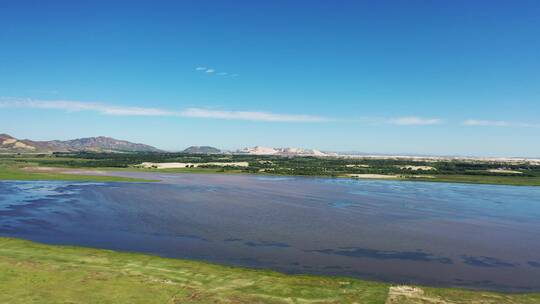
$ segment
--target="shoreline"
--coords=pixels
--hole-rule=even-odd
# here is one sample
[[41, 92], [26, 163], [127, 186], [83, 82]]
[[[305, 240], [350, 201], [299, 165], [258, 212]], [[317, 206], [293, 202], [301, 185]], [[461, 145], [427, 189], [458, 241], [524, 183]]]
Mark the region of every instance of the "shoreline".
[[529, 180], [523, 180], [529, 177], [514, 176], [510, 177], [502, 176], [453, 175], [441, 175], [431, 174], [423, 176], [421, 175], [402, 175], [394, 174], [390, 175], [376, 174], [363, 174], [327, 175], [305, 175], [283, 174], [253, 173], [230, 170], [228, 171], [221, 171], [218, 169], [196, 168], [176, 169], [159, 169], [127, 168], [104, 167], [96, 168], [84, 168], [52, 167], [38, 166], [36, 167], [29, 167], [17, 168], [11, 171], [17, 171], [18, 175], [14, 174], [12, 179], [6, 178], [0, 173], [0, 180], [36, 180], [40, 177], [46, 178], [52, 176], [54, 180], [80, 180], [110, 182], [158, 182], [160, 180], [139, 178], [126, 177], [114, 175], [114, 172], [152, 173], [175, 174], [222, 174], [258, 176], [295, 177], [338, 178], [357, 180], [378, 180], [401, 181], [426, 182], [467, 184], [475, 184], [540, 187], [540, 179], [529, 178]]
[[[139, 253], [63, 245], [50, 245], [14, 238], [0, 237], [0, 272], [10, 269], [18, 273], [5, 279], [0, 289], [0, 300], [10, 295], [10, 286], [21, 280], [31, 284], [39, 284], [40, 288], [74, 288], [73, 292], [84, 297], [76, 302], [91, 303], [96, 301], [96, 296], [102, 299], [110, 296], [119, 302], [119, 295], [123, 295], [133, 303], [147, 303], [148, 298], [133, 301], [133, 293], [137, 293], [136, 287], [149, 292], [149, 288], [155, 292], [152, 296], [158, 296], [166, 292], [169, 299], [171, 292], [177, 295], [179, 290], [190, 291], [182, 300], [191, 299], [193, 303], [207, 303], [206, 299], [232, 300], [236, 303], [287, 303], [292, 299], [303, 302], [346, 303], [402, 303], [393, 301], [407, 301], [404, 303], [466, 303], [462, 300], [483, 303], [534, 303], [540, 300], [540, 292], [503, 292], [447, 287], [432, 287], [416, 285], [404, 285], [336, 276], [288, 274], [268, 270], [224, 265], [185, 259], [174, 259]], [[65, 301], [65, 294], [61, 292], [45, 294], [53, 298], [51, 303]], [[55, 279], [39, 281], [30, 280], [38, 274]], [[32, 295], [33, 291], [29, 288], [17, 292]], [[109, 296], [109, 288], [113, 288], [117, 291]], [[193, 294], [206, 295], [200, 298], [193, 297]], [[86, 274], [80, 282], [81, 272]]]

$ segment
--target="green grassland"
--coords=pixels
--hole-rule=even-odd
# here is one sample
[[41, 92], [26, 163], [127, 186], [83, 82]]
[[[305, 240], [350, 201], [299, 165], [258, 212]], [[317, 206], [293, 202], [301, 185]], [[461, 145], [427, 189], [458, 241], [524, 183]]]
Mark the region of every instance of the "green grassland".
[[76, 181], [84, 181], [107, 182], [154, 182], [154, 180], [147, 180], [143, 179], [96, 175], [65, 174], [56, 172], [35, 172], [23, 169], [23, 167], [12, 164], [0, 163], [0, 180], [53, 180]]
[[346, 278], [280, 274], [276, 272], [215, 265], [202, 262], [174, 259], [168, 259], [147, 255], [86, 248], [46, 245], [10, 238], [0, 238], [0, 303], [186, 303], [440, 303], [476, 303], [495, 304], [540, 303], [540, 294], [504, 294], [479, 291], [418, 287], [419, 293], [408, 295], [394, 294], [390, 284]]

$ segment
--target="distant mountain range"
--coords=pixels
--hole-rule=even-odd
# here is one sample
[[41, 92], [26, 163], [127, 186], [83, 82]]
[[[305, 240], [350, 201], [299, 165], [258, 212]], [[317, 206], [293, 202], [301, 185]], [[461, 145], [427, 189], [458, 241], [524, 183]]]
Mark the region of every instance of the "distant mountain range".
[[[83, 138], [68, 140], [35, 141], [27, 139], [18, 139], [7, 134], [0, 134], [0, 153], [41, 153], [64, 152], [78, 152], [82, 151], [103, 152], [165, 152], [152, 146], [102, 136]], [[336, 153], [330, 153], [312, 149], [292, 148], [288, 147], [284, 148], [274, 148], [257, 146], [240, 149], [233, 152], [228, 152], [209, 146], [191, 146], [181, 152], [193, 154], [213, 154], [226, 153], [256, 155], [304, 156], [336, 156]]]
[[96, 152], [163, 152], [154, 147], [148, 145], [130, 142], [102, 136], [76, 139], [63, 141], [58, 140], [46, 141], [36, 141], [25, 139], [18, 139], [6, 134], [0, 134], [0, 152], [9, 153], [40, 153], [63, 152], [93, 151]]
[[[524, 162], [535, 164], [540, 164], [540, 158], [506, 157], [485, 157], [463, 156], [435, 156], [411, 155], [373, 154], [354, 152], [345, 152], [339, 153], [322, 151], [313, 149], [293, 148], [289, 147], [281, 148], [275, 148], [259, 146], [242, 148], [234, 151], [225, 151], [209, 146], [191, 146], [181, 152], [192, 154], [234, 154], [257, 155], [272, 155], [288, 157], [297, 156], [335, 157], [358, 158], [387, 159], [404, 159], [416, 161], [441, 161], [456, 160], [477, 161], [517, 163]], [[36, 141], [25, 139], [18, 139], [7, 134], [0, 134], [0, 153], [41, 153], [64, 152], [79, 152], [83, 151], [96, 152], [167, 152], [151, 146], [102, 136], [96, 137], [92, 137], [69, 140]]]

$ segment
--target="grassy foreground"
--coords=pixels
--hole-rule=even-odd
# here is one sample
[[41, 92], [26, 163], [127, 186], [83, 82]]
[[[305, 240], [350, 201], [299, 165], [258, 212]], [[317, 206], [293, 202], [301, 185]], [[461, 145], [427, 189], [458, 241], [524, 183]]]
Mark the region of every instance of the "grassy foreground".
[[0, 303], [437, 303], [441, 304], [448, 303], [540, 303], [540, 294], [502, 294], [459, 290], [394, 286], [382, 283], [343, 278], [286, 275], [274, 272], [223, 266], [193, 261], [161, 258], [147, 255], [84, 248], [46, 245], [10, 238], [0, 238]]

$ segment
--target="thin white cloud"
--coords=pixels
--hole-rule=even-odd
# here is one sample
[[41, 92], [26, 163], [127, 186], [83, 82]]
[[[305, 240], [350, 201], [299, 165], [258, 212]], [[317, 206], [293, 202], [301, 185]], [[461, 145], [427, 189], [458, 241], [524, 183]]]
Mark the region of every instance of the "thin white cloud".
[[496, 120], [483, 120], [469, 119], [464, 121], [463, 121], [462, 125], [469, 126], [476, 126], [497, 127], [531, 127], [536, 128], [540, 127], [540, 124], [535, 124], [520, 122], [515, 122]]
[[81, 111], [93, 111], [108, 115], [131, 116], [161, 116], [172, 115], [174, 112], [153, 108], [131, 107], [118, 106], [96, 103], [73, 101], [59, 100], [51, 101], [47, 101], [27, 99], [22, 100], [20, 99], [0, 99], [0, 107], [11, 108], [26, 108], [62, 110], [70, 112]]
[[128, 116], [165, 116], [197, 118], [254, 121], [279, 122], [320, 122], [329, 121], [329, 119], [323, 117], [308, 115], [282, 114], [268, 112], [252, 111], [232, 111], [212, 110], [201, 108], [189, 108], [179, 111], [174, 111], [156, 108], [121, 106], [112, 105], [101, 103], [59, 100], [55, 101], [49, 101], [26, 99], [18, 99], [0, 98], [0, 108], [23, 108], [42, 109], [61, 110], [70, 112], [83, 111], [92, 111], [107, 115]]
[[404, 126], [423, 125], [434, 125], [442, 123], [442, 120], [438, 118], [425, 118], [412, 116], [408, 116], [406, 117], [399, 117], [386, 120], [386, 123], [396, 125]]
[[328, 119], [322, 117], [307, 115], [301, 115], [279, 114], [264, 112], [242, 111], [228, 111], [212, 110], [197, 108], [190, 108], [181, 112], [181, 116], [187, 117], [206, 118], [224, 119], [231, 120], [243, 120], [258, 121], [281, 122], [321, 122], [328, 121]]
[[[440, 118], [424, 118], [413, 116], [390, 118], [372, 118], [366, 117], [359, 120], [335, 119], [320, 116], [300, 114], [289, 114], [258, 111], [241, 111], [221, 110], [201, 108], [188, 108], [180, 110], [173, 110], [158, 108], [142, 107], [122, 106], [96, 102], [86, 102], [67, 100], [40, 100], [0, 97], [0, 108], [24, 108], [39, 109], [58, 110], [70, 112], [90, 111], [106, 115], [125, 116], [153, 116], [176, 117], [250, 121], [279, 122], [298, 122], [302, 123], [329, 122], [381, 124], [389, 124], [398, 126], [429, 125], [439, 124], [443, 122]], [[472, 120], [468, 124], [474, 124]]]
[[465, 120], [463, 123], [463, 125], [470, 126], [509, 126], [510, 124], [509, 122], [503, 121], [484, 120], [480, 120], [468, 119], [470, 120]]
[[213, 75], [213, 74], [224, 77], [235, 77], [239, 76], [239, 75], [235, 73], [231, 73], [223, 71], [219, 71], [214, 68], [200, 66], [195, 68], [196, 71], [205, 73], [209, 75]]

